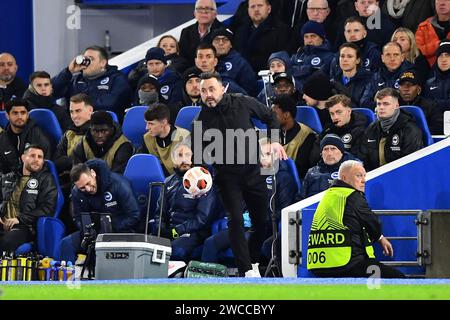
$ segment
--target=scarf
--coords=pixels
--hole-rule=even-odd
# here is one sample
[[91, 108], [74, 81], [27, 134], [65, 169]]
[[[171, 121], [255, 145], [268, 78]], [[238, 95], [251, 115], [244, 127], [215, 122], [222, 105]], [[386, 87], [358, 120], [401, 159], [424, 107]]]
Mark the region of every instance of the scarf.
[[400, 112], [399, 108], [398, 110], [397, 108], [394, 113], [391, 117], [386, 119], [382, 119], [378, 118], [379, 121], [383, 132], [386, 133], [387, 133], [397, 120], [399, 116]]
[[410, 0], [387, 0], [386, 4], [389, 15], [394, 18], [400, 18], [402, 17], [406, 7], [409, 4]]

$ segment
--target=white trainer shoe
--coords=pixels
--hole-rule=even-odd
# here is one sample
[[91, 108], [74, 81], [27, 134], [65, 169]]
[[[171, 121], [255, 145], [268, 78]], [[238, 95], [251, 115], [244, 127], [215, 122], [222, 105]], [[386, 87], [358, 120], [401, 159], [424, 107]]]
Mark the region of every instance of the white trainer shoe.
[[248, 278], [261, 278], [261, 277], [258, 266], [259, 266], [259, 263], [254, 263], [256, 264], [252, 264], [252, 269], [245, 272], [245, 277]]

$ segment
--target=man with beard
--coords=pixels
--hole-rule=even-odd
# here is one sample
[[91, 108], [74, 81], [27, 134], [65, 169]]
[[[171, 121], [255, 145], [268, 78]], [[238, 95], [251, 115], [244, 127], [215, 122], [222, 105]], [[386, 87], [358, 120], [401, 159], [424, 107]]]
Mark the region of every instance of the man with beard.
[[144, 142], [138, 153], [145, 153], [152, 154], [158, 158], [166, 176], [174, 173], [174, 166], [171, 155], [174, 146], [190, 134], [188, 130], [171, 125], [169, 121], [170, 117], [170, 109], [164, 104], [160, 103], [156, 103], [145, 112], [144, 116], [146, 123], [146, 128], [148, 131], [143, 137]]
[[120, 119], [122, 119], [124, 109], [130, 105], [132, 97], [132, 93], [128, 83], [127, 77], [114, 66], [108, 65], [108, 55], [105, 49], [99, 46], [92, 46], [85, 49], [83, 54], [84, 60], [91, 61], [88, 63], [77, 64], [77, 57], [70, 62], [69, 66], [64, 69], [55, 77], [52, 80], [55, 98], [65, 98], [68, 100], [72, 96], [78, 93], [87, 93], [91, 99], [96, 110], [107, 110], [115, 112]]
[[29, 118], [29, 106], [27, 102], [19, 99], [14, 99], [7, 102], [5, 106], [6, 113], [9, 123], [5, 130], [0, 135], [0, 172], [7, 173], [21, 167], [20, 157], [23, 153], [27, 145], [32, 144], [39, 144], [44, 151], [45, 158], [51, 158], [51, 145], [48, 138], [32, 119]]
[[23, 98], [25, 100], [30, 104], [30, 110], [37, 108], [42, 108], [51, 110], [55, 115], [58, 121], [63, 132], [65, 132], [72, 123], [68, 114], [64, 107], [57, 105], [53, 97], [53, 90], [50, 76], [47, 72], [43, 71], [35, 71], [30, 76], [30, 83], [28, 88], [25, 92]]
[[115, 122], [107, 111], [101, 110], [93, 113], [91, 117], [90, 129], [76, 146], [74, 149], [72, 156], [74, 164], [83, 163], [88, 160], [96, 158], [103, 159], [111, 170], [111, 171], [122, 174], [124, 171], [129, 158], [133, 155], [134, 150], [132, 144], [123, 134], [120, 126]]
[[[214, 184], [211, 190], [206, 194], [199, 198], [195, 198], [188, 193], [184, 188], [183, 183], [183, 176], [192, 166], [192, 151], [188, 144], [181, 142], [174, 147], [171, 153], [172, 157], [174, 174], [165, 179], [165, 193], [164, 198], [160, 198], [158, 204], [156, 212], [160, 212], [160, 207], [163, 205], [161, 234], [172, 239], [172, 249], [171, 260], [180, 260], [187, 261], [191, 260], [191, 255], [194, 249], [203, 243], [206, 238], [210, 235], [211, 225], [213, 221], [219, 217], [220, 208]], [[156, 225], [159, 225], [159, 217], [157, 217]]]
[[6, 102], [10, 100], [13, 96], [18, 97], [22, 97], [26, 89], [26, 87], [22, 80], [16, 76], [17, 71], [18, 67], [15, 60], [14, 56], [9, 53], [0, 53], [0, 110], [4, 110]]
[[44, 165], [44, 149], [38, 145], [30, 144], [25, 149], [21, 157], [23, 164], [22, 169], [1, 175], [0, 209], [0, 251], [8, 251], [13, 252], [22, 244], [34, 240], [36, 233], [36, 223], [39, 217], [52, 215], [56, 206], [57, 192], [56, 184], [52, 175], [46, 165]]

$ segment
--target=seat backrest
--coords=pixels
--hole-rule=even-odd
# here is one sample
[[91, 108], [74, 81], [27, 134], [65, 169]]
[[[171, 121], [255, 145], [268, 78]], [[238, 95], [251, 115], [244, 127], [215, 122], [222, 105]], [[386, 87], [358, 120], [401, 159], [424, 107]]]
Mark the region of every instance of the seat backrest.
[[286, 160], [285, 160], [289, 171], [290, 173], [293, 177], [297, 185], [297, 194], [300, 194], [301, 189], [302, 185], [301, 181], [299, 177], [297, 168], [293, 159], [289, 158]]
[[151, 182], [164, 182], [165, 176], [161, 165], [158, 159], [154, 155], [148, 154], [136, 154], [131, 157], [128, 162], [123, 175], [130, 181], [134, 193], [137, 198], [140, 208], [142, 225], [145, 226], [144, 220], [146, 215], [148, 201], [150, 201], [150, 220], [154, 217], [157, 202], [160, 192], [160, 188], [153, 188], [152, 191], [151, 198], [148, 200], [149, 186]]
[[32, 109], [29, 113], [30, 118], [34, 120], [42, 131], [47, 134], [47, 135], [51, 140], [52, 146], [56, 146], [59, 142], [62, 136], [62, 130], [58, 121], [54, 113], [48, 109], [38, 108], [36, 109]]
[[9, 121], [6, 115], [6, 111], [0, 111], [0, 126], [4, 129], [5, 129], [7, 125], [9, 122]]
[[108, 110], [107, 112], [111, 115], [114, 122], [119, 123], [119, 120], [117, 114], [115, 112], [111, 111]]
[[411, 114], [415, 119], [417, 126], [421, 129], [424, 143], [424, 146], [428, 146], [432, 144], [433, 144], [433, 139], [430, 132], [425, 116], [422, 109], [420, 107], [414, 106], [401, 106], [401, 109]]
[[192, 122], [200, 111], [202, 107], [198, 106], [186, 106], [181, 109], [177, 115], [175, 122], [175, 126], [177, 126], [185, 129], [190, 131], [192, 128]]
[[126, 113], [123, 121], [122, 128], [123, 134], [131, 141], [135, 148], [139, 148], [143, 142], [143, 136], [146, 132], [146, 124], [144, 116], [145, 113], [148, 108], [147, 106], [134, 106], [129, 109]]
[[55, 211], [53, 217], [58, 218], [64, 204], [64, 197], [61, 186], [60, 185], [58, 174], [54, 163], [50, 160], [45, 160], [45, 162], [49, 170], [52, 174], [53, 175], [57, 190], [57, 201]]
[[366, 126], [367, 127], [373, 122], [376, 120], [375, 114], [371, 109], [367, 108], [354, 108], [353, 107], [352, 112], [357, 112], [363, 114], [366, 118], [367, 119]]
[[307, 106], [297, 106], [296, 122], [297, 121], [305, 124], [315, 131], [316, 133], [320, 133], [323, 130], [321, 122], [317, 112], [313, 107]]
[[253, 118], [252, 116], [251, 120], [256, 128], [262, 130], [267, 130], [267, 125], [265, 124], [260, 120], [256, 118]]

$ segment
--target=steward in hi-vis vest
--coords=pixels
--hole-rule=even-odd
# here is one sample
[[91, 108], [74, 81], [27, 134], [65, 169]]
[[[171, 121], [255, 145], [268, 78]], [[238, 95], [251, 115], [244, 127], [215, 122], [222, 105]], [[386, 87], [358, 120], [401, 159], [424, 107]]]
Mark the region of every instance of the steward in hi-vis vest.
[[313, 272], [316, 276], [333, 277], [367, 277], [372, 276], [386, 278], [403, 278], [404, 274], [379, 262], [375, 258], [372, 243], [379, 241], [385, 255], [393, 256], [394, 252], [391, 243], [382, 235], [381, 225], [377, 217], [368, 206], [364, 193], [365, 189], [365, 170], [361, 162], [353, 160], [343, 161], [339, 169], [338, 177], [326, 192], [319, 204], [314, 215], [308, 241], [307, 262], [307, 269]]

